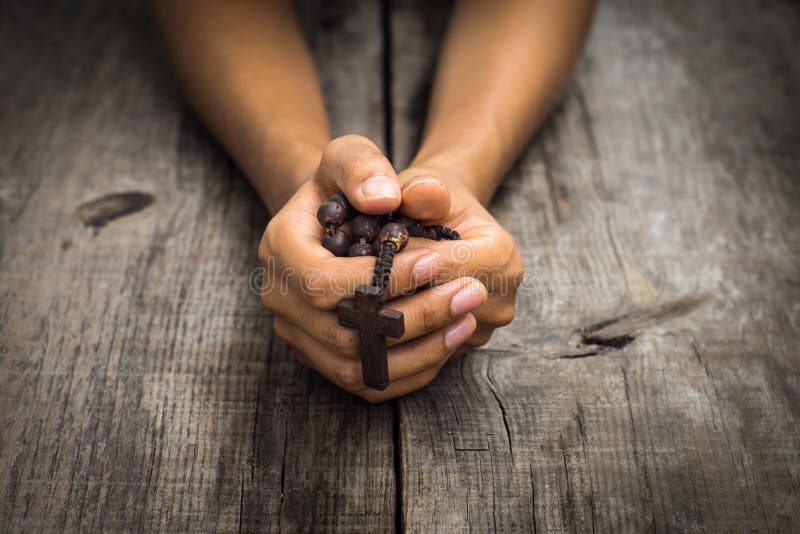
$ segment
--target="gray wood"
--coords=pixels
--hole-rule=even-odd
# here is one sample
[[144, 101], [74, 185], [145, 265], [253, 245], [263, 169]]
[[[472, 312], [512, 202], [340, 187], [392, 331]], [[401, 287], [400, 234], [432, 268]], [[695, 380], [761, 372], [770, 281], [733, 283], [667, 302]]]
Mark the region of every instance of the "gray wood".
[[[389, 531], [399, 524], [411, 531], [518, 530], [796, 531], [800, 526], [800, 457], [798, 333], [800, 242], [798, 171], [799, 10], [789, 2], [696, 2], [608, 0], [602, 3], [585, 58], [561, 105], [511, 173], [491, 208], [518, 241], [530, 270], [514, 324], [498, 332], [490, 345], [447, 367], [430, 387], [394, 403], [368, 407], [301, 367], [272, 335], [272, 319], [249, 289], [258, 240], [268, 217], [249, 186], [184, 105], [162, 57], [150, 15], [140, 2], [3, 3], [0, 9], [0, 385], [0, 531]], [[301, 14], [320, 69], [335, 134], [364, 133], [392, 152], [397, 165], [407, 163], [420, 131], [436, 44], [446, 17], [446, 4], [397, 0], [385, 21], [376, 2], [306, 2]], [[382, 22], [391, 26], [391, 102], [384, 101]], [[131, 207], [99, 198], [128, 191], [152, 194], [153, 204]]]
[[[4, 3], [0, 9], [0, 252], [0, 532], [163, 531], [330, 530], [382, 531], [394, 526], [393, 407], [367, 406], [299, 366], [283, 344], [272, 339], [272, 319], [249, 288], [250, 274], [257, 267], [256, 249], [268, 217], [250, 187], [185, 106], [165, 63], [146, 2]], [[303, 6], [336, 132], [360, 132], [382, 142], [383, 131], [379, 11], [371, 2]], [[108, 203], [83, 204], [109, 193], [140, 191], [154, 195], [153, 205], [110, 221], [98, 230], [85, 227], [77, 217], [109, 209]]]
[[[529, 272], [514, 324], [496, 333], [490, 345], [445, 368], [429, 388], [399, 400], [402, 504], [402, 522], [409, 531], [517, 530], [522, 531], [797, 531], [800, 526], [800, 449], [798, 332], [800, 239], [797, 83], [800, 79], [799, 10], [790, 2], [755, 3], [653, 1], [646, 3], [619, 0], [601, 2], [588, 50], [560, 106], [510, 174], [491, 207], [501, 223], [511, 231], [522, 250]], [[405, 0], [395, 2], [392, 23], [395, 75], [393, 94], [395, 154], [398, 164], [408, 163], [419, 134], [427, 82], [446, 6]]]

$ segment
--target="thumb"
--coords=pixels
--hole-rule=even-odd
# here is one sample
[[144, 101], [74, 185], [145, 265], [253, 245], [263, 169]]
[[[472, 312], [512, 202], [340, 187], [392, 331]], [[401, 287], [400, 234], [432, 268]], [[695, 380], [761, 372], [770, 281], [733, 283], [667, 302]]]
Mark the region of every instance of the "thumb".
[[444, 221], [450, 212], [451, 200], [451, 194], [449, 189], [441, 179], [428, 175], [417, 175], [405, 181], [402, 187], [402, 211], [404, 215], [419, 220], [433, 223]]
[[367, 138], [356, 135], [348, 135], [332, 140], [325, 149], [317, 174], [317, 178], [323, 187], [332, 189], [334, 184], [341, 190], [356, 209], [364, 213], [375, 214], [383, 214], [396, 210], [402, 201], [398, 178], [391, 164], [376, 145]]

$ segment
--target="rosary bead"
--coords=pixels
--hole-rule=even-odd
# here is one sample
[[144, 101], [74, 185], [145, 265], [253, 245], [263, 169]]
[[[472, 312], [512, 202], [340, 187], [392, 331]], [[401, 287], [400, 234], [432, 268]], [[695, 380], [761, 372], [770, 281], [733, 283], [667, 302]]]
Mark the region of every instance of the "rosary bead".
[[351, 219], [358, 213], [349, 202], [346, 197], [343, 193], [339, 193], [332, 196], [329, 200], [341, 205], [345, 208], [345, 220]]
[[425, 227], [418, 221], [409, 217], [405, 216], [401, 216], [394, 222], [404, 225], [408, 231], [410, 237], [425, 237]]
[[324, 248], [325, 248], [337, 256], [346, 256], [352, 240], [351, 237], [340, 229], [336, 229], [331, 233], [325, 232], [322, 242]]
[[460, 234], [456, 231], [451, 228], [439, 225], [436, 225], [432, 227], [436, 235], [435, 239], [440, 240], [460, 240]]
[[355, 237], [363, 238], [367, 241], [371, 241], [376, 238], [380, 229], [379, 218], [373, 215], [361, 214], [355, 217], [352, 222], [352, 230]]
[[345, 222], [347, 211], [344, 206], [334, 201], [328, 200], [320, 205], [317, 212], [317, 218], [320, 224], [324, 227], [335, 226], [339, 226]]
[[340, 226], [337, 228], [352, 238], [353, 237], [352, 222], [351, 220], [345, 222]]
[[390, 242], [394, 243], [397, 251], [401, 250], [408, 244], [409, 235], [407, 230], [404, 225], [395, 222], [384, 225], [381, 229], [377, 238], [378, 243], [382, 244], [386, 242]]
[[350, 246], [347, 255], [351, 257], [368, 256], [373, 256], [372, 245], [363, 238], [359, 238], [359, 240]]
[[435, 228], [436, 227], [430, 226], [426, 227], [423, 227], [422, 233], [421, 237], [424, 237], [431, 240], [438, 240], [438, 235]]

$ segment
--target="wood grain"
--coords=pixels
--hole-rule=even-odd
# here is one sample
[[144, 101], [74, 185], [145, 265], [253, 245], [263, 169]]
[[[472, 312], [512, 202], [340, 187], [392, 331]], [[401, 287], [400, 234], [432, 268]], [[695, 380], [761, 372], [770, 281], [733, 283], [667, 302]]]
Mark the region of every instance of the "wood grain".
[[[800, 438], [798, 420], [800, 364], [796, 348], [800, 292], [795, 282], [800, 258], [797, 122], [798, 42], [793, 38], [800, 13], [790, 2], [738, 4], [734, 11], [724, 2], [626, 2], [601, 2], [587, 52], [559, 107], [515, 167], [493, 202], [492, 211], [517, 240], [529, 270], [515, 323], [496, 333], [491, 344], [445, 369], [429, 388], [399, 400], [403, 523], [409, 532], [444, 531], [793, 531], [800, 527]], [[393, 84], [394, 133], [397, 160], [409, 162], [418, 135], [431, 64], [446, 6], [420, 8], [416, 1], [395, 2], [392, 20], [394, 58], [404, 75]]]
[[[797, 351], [800, 303], [800, 185], [798, 89], [800, 82], [799, 9], [789, 1], [697, 2], [609, 0], [601, 3], [587, 53], [557, 110], [510, 173], [491, 209], [516, 238], [529, 268], [514, 324], [497, 332], [491, 344], [450, 365], [427, 389], [385, 405], [367, 406], [298, 365], [285, 345], [272, 337], [272, 320], [250, 288], [258, 241], [268, 218], [251, 188], [184, 104], [164, 59], [147, 5], [137, 2], [4, 2], [0, 7], [0, 391], [0, 532], [149, 531], [204, 532], [289, 531], [646, 531], [797, 531], [800, 527], [800, 367]], [[450, 7], [444, 2], [304, 2], [299, 8], [325, 91], [335, 134], [363, 133], [391, 152], [398, 167], [408, 163], [420, 135], [436, 48]], [[73, 217], [79, 206], [122, 191], [152, 195], [154, 203], [93, 230]]]
[[[44, 5], [7, 1], [0, 7], [0, 98], [2, 245], [0, 296], [0, 532], [148, 531], [207, 532], [327, 530], [384, 531], [393, 529], [395, 505], [391, 406], [367, 406], [299, 366], [285, 346], [272, 338], [272, 320], [250, 288], [250, 273], [257, 267], [256, 248], [268, 217], [249, 186], [183, 103], [165, 62], [146, 2], [85, 2], [77, 11], [68, 1]], [[380, 141], [383, 132], [379, 11], [370, 2], [351, 2], [301, 6], [337, 132], [360, 132]], [[96, 234], [72, 216], [78, 205], [124, 190], [153, 195], [151, 207], [107, 223]]]

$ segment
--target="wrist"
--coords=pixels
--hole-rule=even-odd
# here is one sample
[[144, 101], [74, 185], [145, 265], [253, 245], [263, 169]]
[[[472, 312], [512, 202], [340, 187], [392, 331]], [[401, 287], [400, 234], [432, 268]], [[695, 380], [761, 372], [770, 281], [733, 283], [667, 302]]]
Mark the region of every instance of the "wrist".
[[308, 178], [313, 175], [319, 165], [323, 149], [318, 143], [314, 143], [303, 140], [299, 140], [285, 145], [281, 151], [276, 155], [274, 151], [265, 150], [256, 176], [251, 178], [262, 200], [272, 214], [281, 209]]

